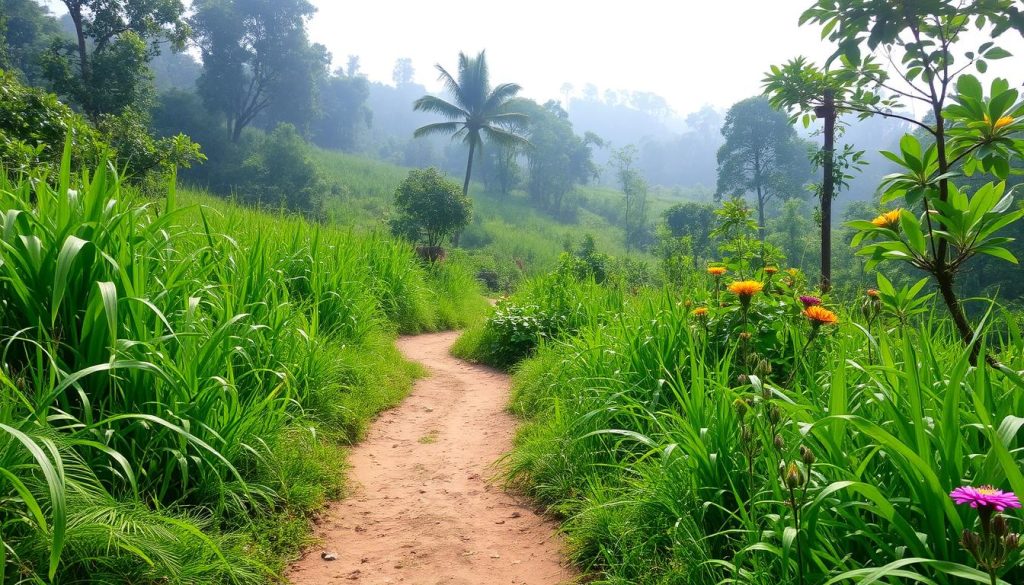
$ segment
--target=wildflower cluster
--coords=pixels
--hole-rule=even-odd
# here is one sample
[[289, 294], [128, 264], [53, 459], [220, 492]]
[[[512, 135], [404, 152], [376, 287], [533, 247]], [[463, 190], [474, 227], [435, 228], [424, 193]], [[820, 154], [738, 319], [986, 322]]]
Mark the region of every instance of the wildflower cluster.
[[996, 583], [997, 574], [1005, 564], [1008, 558], [1020, 545], [1020, 534], [1011, 532], [1005, 517], [1001, 513], [1008, 509], [1022, 507], [1016, 494], [996, 489], [991, 486], [964, 486], [954, 489], [949, 495], [956, 504], [967, 505], [978, 511], [981, 530], [979, 534], [969, 529], [964, 529], [961, 536], [960, 544], [972, 556], [979, 567], [991, 576], [992, 583]]

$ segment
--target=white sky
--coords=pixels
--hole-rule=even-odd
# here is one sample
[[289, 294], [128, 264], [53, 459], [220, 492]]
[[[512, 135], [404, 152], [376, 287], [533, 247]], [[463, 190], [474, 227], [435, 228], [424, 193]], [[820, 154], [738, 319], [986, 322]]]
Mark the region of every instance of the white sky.
[[312, 39], [327, 46], [340, 66], [351, 53], [360, 55], [363, 72], [374, 80], [390, 82], [395, 58], [412, 57], [418, 82], [436, 89], [435, 62], [454, 70], [459, 50], [472, 53], [486, 48], [493, 83], [516, 82], [523, 86], [525, 96], [540, 100], [559, 97], [563, 82], [573, 83], [578, 93], [586, 83], [594, 83], [602, 92], [607, 88], [647, 91], [662, 95], [679, 114], [693, 111], [708, 103], [721, 108], [760, 92], [760, 81], [769, 66], [800, 54], [823, 58], [831, 53], [814, 28], [797, 26], [798, 17], [812, 0], [635, 0], [628, 2], [601, 0], [520, 0], [511, 3], [474, 0], [444, 0], [433, 2], [401, 0], [344, 1], [340, 0], [312, 0], [319, 10], [309, 27]]
[[[459, 50], [472, 54], [486, 48], [493, 83], [516, 82], [524, 87], [523, 94], [540, 101], [562, 97], [560, 89], [565, 81], [574, 85], [578, 95], [586, 83], [595, 84], [602, 93], [605, 89], [647, 91], [663, 96], [677, 113], [684, 115], [708, 104], [723, 110], [737, 101], [760, 93], [763, 74], [771, 66], [803, 54], [820, 63], [833, 51], [829, 43], [820, 39], [818, 26], [798, 26], [798, 17], [814, 0], [634, 0], [627, 2], [604, 0], [519, 0], [509, 3], [490, 0], [310, 0], [319, 10], [308, 26], [311, 40], [324, 44], [333, 54], [335, 67], [345, 65], [348, 55], [360, 55], [362, 71], [372, 80], [391, 83], [394, 61], [409, 56], [416, 70], [416, 81], [433, 90], [439, 89], [434, 63], [454, 71]], [[1000, 74], [1019, 82], [1024, 58], [1024, 41], [1008, 32], [999, 42], [1016, 56], [990, 65], [990, 74]], [[58, 13], [65, 12], [59, 0], [43, 0]]]

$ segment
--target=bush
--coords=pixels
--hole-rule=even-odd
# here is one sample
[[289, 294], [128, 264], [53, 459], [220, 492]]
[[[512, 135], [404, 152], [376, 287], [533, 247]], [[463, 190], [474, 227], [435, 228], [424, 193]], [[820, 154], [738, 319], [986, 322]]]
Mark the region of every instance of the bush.
[[258, 137], [252, 144], [252, 149], [244, 161], [240, 170], [241, 178], [237, 187], [242, 200], [264, 206], [280, 206], [315, 217], [321, 217], [323, 213], [323, 197], [326, 187], [309, 153], [309, 147], [293, 125], [281, 124], [268, 135]]
[[187, 167], [206, 158], [200, 153], [199, 146], [183, 135], [156, 139], [149, 134], [146, 116], [130, 110], [120, 115], [103, 116], [96, 129], [52, 94], [39, 89], [22, 85], [11, 74], [0, 71], [0, 164], [10, 176], [40, 172], [43, 168], [52, 174], [59, 169], [65, 141], [70, 140], [72, 162], [76, 168], [95, 166], [105, 157], [113, 159], [128, 181], [144, 186], [160, 183], [177, 167]]
[[423, 243], [430, 248], [436, 248], [442, 245], [446, 238], [466, 226], [471, 219], [472, 201], [463, 194], [460, 186], [445, 177], [434, 167], [423, 170], [412, 170], [396, 191], [395, 196], [396, 217], [391, 220], [392, 233], [406, 238], [415, 243]]
[[59, 168], [65, 142], [70, 139], [73, 149], [73, 158], [77, 164], [91, 165], [95, 163], [106, 148], [99, 134], [84, 119], [58, 100], [56, 96], [39, 89], [23, 85], [10, 73], [0, 71], [0, 165], [12, 176], [42, 169], [53, 171]]

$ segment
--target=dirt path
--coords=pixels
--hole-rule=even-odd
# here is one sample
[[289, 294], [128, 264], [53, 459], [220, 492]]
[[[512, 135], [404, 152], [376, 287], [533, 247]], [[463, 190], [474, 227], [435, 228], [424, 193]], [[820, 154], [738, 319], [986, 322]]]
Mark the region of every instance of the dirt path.
[[[334, 583], [435, 585], [439, 584], [492, 585], [516, 584], [553, 585], [567, 582], [574, 576], [562, 559], [554, 524], [488, 480], [494, 473], [493, 462], [509, 449], [517, 421], [503, 410], [508, 398], [509, 376], [453, 358], [447, 353], [459, 334], [443, 333], [401, 338], [397, 346], [406, 357], [426, 365], [431, 376], [417, 382], [411, 395], [398, 407], [382, 414], [372, 427], [366, 440], [351, 450], [349, 476], [351, 492], [347, 499], [333, 504], [322, 519], [317, 533], [323, 544], [291, 567], [289, 578], [294, 585], [321, 585]], [[322, 560], [321, 551], [335, 552], [337, 561]]]

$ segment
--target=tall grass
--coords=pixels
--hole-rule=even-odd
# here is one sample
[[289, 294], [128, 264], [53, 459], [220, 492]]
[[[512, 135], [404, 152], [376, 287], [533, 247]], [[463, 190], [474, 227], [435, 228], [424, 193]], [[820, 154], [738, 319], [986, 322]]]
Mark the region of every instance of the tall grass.
[[[744, 329], [739, 304], [730, 298], [724, 307], [710, 307], [707, 320], [693, 316], [690, 302], [666, 291], [649, 291], [623, 299], [619, 311], [541, 341], [535, 355], [517, 366], [511, 407], [529, 420], [506, 462], [509, 480], [563, 516], [574, 560], [595, 572], [596, 582], [621, 584], [814, 583], [989, 583], [958, 543], [962, 529], [975, 526], [975, 511], [953, 505], [948, 492], [963, 484], [989, 484], [1024, 494], [1022, 437], [1024, 389], [1014, 371], [1021, 370], [1021, 335], [1011, 318], [991, 326], [993, 350], [1000, 352], [1008, 367], [1004, 372], [972, 367], [947, 320], [926, 318], [912, 326], [861, 320], [858, 302], [848, 311], [836, 300], [842, 324], [813, 330], [790, 291], [755, 297]], [[1000, 575], [1002, 584], [1024, 583], [1020, 552], [1011, 556]], [[805, 487], [791, 493], [779, 473], [780, 462], [810, 478]], [[606, 293], [595, 291], [579, 299], [583, 306], [606, 306]], [[536, 303], [537, 294], [512, 295], [509, 306]], [[690, 298], [708, 298], [707, 290], [691, 290]], [[806, 448], [815, 456], [810, 465], [801, 456]], [[1009, 521], [1020, 532], [1020, 518]]]
[[[282, 216], [270, 216], [186, 193], [184, 206], [176, 206], [174, 191], [163, 201], [149, 201], [124, 188], [107, 166], [73, 177], [67, 157], [60, 176], [0, 181], [0, 384], [5, 390], [0, 406], [0, 473], [3, 477], [0, 571], [4, 582], [76, 581], [159, 582], [263, 582], [272, 578], [291, 549], [302, 541], [306, 514], [340, 492], [340, 445], [357, 439], [370, 415], [400, 399], [419, 370], [401, 360], [391, 342], [393, 334], [460, 325], [485, 304], [459, 266], [422, 267], [410, 246], [374, 235], [356, 235]], [[442, 309], [433, 299], [440, 295], [448, 299]]]

